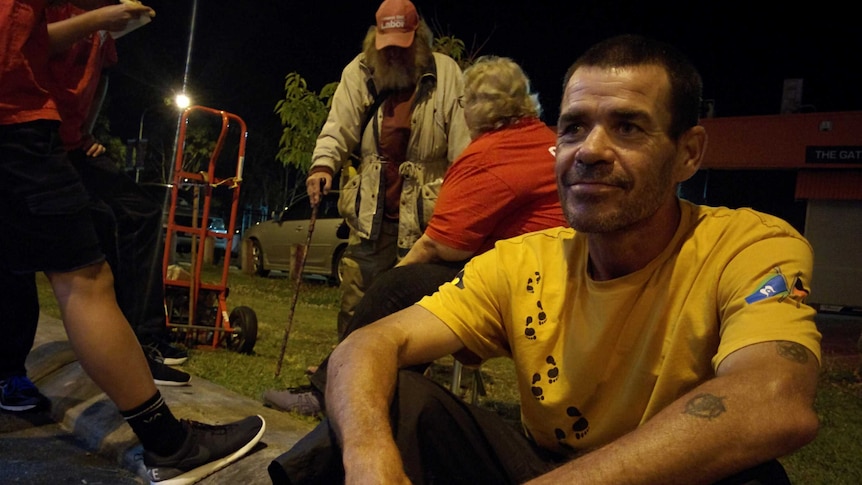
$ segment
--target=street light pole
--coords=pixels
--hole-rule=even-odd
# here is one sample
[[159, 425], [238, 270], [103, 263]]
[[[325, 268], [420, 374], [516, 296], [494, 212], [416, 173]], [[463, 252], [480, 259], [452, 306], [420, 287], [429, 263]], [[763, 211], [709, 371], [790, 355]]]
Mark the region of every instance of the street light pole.
[[174, 155], [179, 149], [179, 135], [183, 110], [191, 104], [191, 100], [188, 95], [187, 92], [193, 46], [193, 42], [196, 23], [198, 0], [193, 0], [191, 9], [189, 33], [183, 79], [182, 90], [176, 97], [174, 101], [180, 109], [178, 113], [174, 140], [173, 149]]
[[135, 164], [135, 182], [138, 183], [140, 182], [141, 163], [137, 162], [142, 162], [145, 156], [145, 152], [143, 140], [143, 129], [145, 116], [153, 106], [149, 106], [144, 109], [140, 117], [138, 135], [136, 143]]
[[152, 106], [148, 106], [150, 107], [145, 108], [142, 113], [140, 117], [139, 125], [138, 140], [141, 140], [143, 137], [143, 132], [144, 120], [146, 113], [150, 110]]
[[193, 0], [191, 13], [189, 35], [187, 47], [187, 51], [182, 88], [182, 94], [187, 95], [187, 90], [190, 71], [190, 65], [192, 56], [194, 35], [196, 23], [198, 0]]

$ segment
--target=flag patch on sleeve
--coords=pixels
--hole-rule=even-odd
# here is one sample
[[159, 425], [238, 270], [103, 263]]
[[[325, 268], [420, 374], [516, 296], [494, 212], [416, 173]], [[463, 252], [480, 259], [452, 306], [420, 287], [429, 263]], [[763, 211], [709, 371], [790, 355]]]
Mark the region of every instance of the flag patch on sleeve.
[[453, 280], [452, 282], [456, 287], [460, 289], [464, 289], [464, 283], [463, 276], [464, 278], [464, 273], [463, 268], [456, 276]]
[[788, 285], [783, 275], [779, 272], [778, 272], [764, 280], [752, 294], [745, 298], [745, 301], [750, 304], [775, 296], [783, 296], [788, 294]]

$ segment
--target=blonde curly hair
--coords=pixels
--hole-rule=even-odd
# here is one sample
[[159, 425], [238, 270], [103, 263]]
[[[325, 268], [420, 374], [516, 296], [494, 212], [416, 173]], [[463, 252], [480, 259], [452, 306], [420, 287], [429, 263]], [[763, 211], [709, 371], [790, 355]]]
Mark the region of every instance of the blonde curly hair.
[[486, 132], [493, 131], [514, 123], [526, 117], [540, 117], [541, 107], [537, 94], [531, 92], [530, 81], [519, 65], [509, 58], [494, 56], [482, 56], [464, 71], [464, 85], [463, 106], [469, 111], [468, 124], [473, 137]]

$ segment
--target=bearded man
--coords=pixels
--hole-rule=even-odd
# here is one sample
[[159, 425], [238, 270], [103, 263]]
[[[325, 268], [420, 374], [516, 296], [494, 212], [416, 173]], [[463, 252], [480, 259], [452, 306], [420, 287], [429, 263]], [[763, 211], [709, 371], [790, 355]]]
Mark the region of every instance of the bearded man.
[[349, 177], [342, 175], [339, 208], [350, 229], [349, 243], [339, 269], [343, 277], [341, 307], [338, 319], [338, 332], [341, 339], [356, 305], [377, 275], [394, 266], [422, 234], [433, 210], [444, 172], [471, 140], [459, 102], [463, 87], [460, 67], [451, 58], [431, 51], [433, 35], [409, 0], [384, 0], [376, 14], [376, 25], [371, 26], [363, 42], [363, 51], [344, 68], [327, 120], [318, 137], [306, 183], [311, 203], [315, 204], [332, 189], [333, 176], [349, 163], [358, 163], [356, 175]]

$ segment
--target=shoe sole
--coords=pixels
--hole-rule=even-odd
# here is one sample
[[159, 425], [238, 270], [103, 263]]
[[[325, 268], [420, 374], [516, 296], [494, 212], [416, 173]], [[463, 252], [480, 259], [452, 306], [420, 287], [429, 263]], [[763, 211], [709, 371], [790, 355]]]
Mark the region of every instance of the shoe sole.
[[0, 409], [7, 411], [14, 412], [20, 412], [29, 411], [35, 409], [40, 404], [24, 405], [8, 405], [0, 404]]
[[191, 377], [188, 381], [173, 381], [154, 379], [154, 383], [157, 385], [173, 387], [177, 387], [186, 386], [190, 384]]
[[182, 476], [158, 482], [150, 482], [150, 485], [189, 485], [195, 483], [235, 462], [246, 454], [259, 442], [265, 431], [266, 427], [266, 423], [262, 416], [258, 415], [261, 421], [262, 425], [258, 433], [245, 445], [232, 454], [222, 458], [205, 464], [188, 472]]
[[183, 358], [163, 358], [163, 364], [171, 366], [175, 366], [180, 365], [184, 363], [188, 360], [188, 356]]

